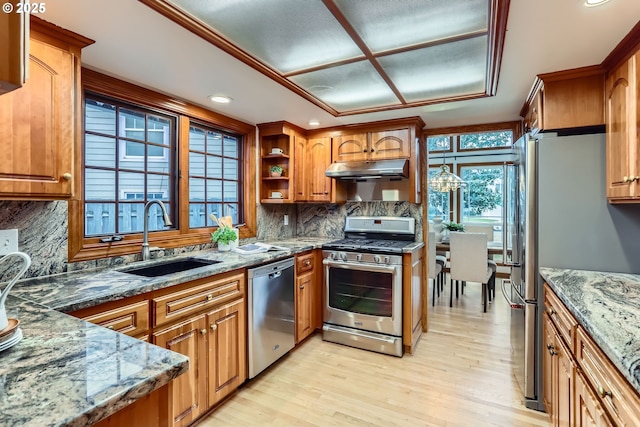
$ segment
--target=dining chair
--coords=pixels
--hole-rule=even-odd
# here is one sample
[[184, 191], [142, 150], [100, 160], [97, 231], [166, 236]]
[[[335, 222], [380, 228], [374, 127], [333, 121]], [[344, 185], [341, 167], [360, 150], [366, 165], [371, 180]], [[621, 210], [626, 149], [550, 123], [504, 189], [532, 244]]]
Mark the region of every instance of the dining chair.
[[483, 311], [486, 312], [488, 295], [490, 290], [488, 288], [495, 279], [495, 271], [488, 258], [487, 235], [483, 233], [450, 232], [450, 307], [452, 307], [453, 297], [453, 282], [456, 281], [456, 299], [458, 296], [458, 282], [463, 282], [463, 287], [465, 282], [476, 282], [482, 284], [482, 293]]
[[432, 305], [435, 306], [436, 291], [439, 298], [442, 286], [443, 276], [442, 277], [443, 265], [436, 254], [436, 249], [435, 232], [431, 230], [428, 234], [428, 277], [433, 280], [433, 284]]

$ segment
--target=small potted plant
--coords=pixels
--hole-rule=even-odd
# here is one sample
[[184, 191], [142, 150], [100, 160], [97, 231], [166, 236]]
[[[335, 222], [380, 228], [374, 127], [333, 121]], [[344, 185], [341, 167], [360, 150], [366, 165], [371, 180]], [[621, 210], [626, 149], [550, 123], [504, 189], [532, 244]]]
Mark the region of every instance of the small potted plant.
[[283, 172], [283, 168], [281, 166], [277, 165], [271, 165], [269, 169], [270, 176], [275, 177], [279, 177], [281, 176]]
[[211, 233], [211, 239], [213, 242], [218, 244], [219, 251], [229, 251], [232, 245], [238, 238], [235, 230], [229, 227], [220, 226], [215, 232]]
[[444, 224], [446, 229], [450, 231], [454, 231], [463, 232], [464, 230], [464, 225], [459, 223], [454, 222], [451, 222]]

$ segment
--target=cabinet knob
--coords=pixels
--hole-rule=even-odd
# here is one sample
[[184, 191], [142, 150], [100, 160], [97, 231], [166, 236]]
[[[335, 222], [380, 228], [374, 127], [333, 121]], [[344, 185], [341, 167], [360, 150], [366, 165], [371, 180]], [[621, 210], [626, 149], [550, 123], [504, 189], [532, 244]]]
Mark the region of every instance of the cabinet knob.
[[216, 331], [217, 329], [217, 324], [213, 323], [210, 326], [210, 327], [212, 331]]
[[367, 151], [366, 147], [364, 150], [363, 148], [363, 152], [366, 153]]
[[549, 310], [549, 314], [551, 315], [555, 315], [556, 313], [555, 309], [551, 308]]
[[72, 178], [72, 174], [68, 172], [62, 175], [62, 178], [67, 181], [70, 181]]
[[109, 325], [107, 326], [106, 327], [106, 328], [111, 330], [115, 330], [114, 326], [113, 325]]
[[608, 397], [606, 396], [612, 397], [612, 392], [610, 391], [606, 391], [603, 386], [599, 386], [598, 389], [598, 393], [601, 398], [603, 398]]
[[311, 264], [310, 260], [305, 260], [305, 266], [310, 266]]
[[201, 329], [200, 331], [201, 335], [204, 335], [202, 336], [206, 335], [207, 332], [206, 329]]
[[554, 346], [552, 345], [548, 345], [547, 347], [550, 354], [553, 356], [558, 354], [555, 350]]
[[302, 290], [304, 290], [305, 286], [306, 285], [301, 285], [300, 288]]
[[207, 298], [207, 302], [208, 301], [214, 300], [212, 299], [214, 298], [212, 294], [208, 294], [206, 298]]
[[373, 153], [374, 152], [374, 148], [370, 148], [370, 152]]
[[629, 181], [629, 177], [625, 176], [623, 178], [623, 183], [625, 183]]
[[327, 191], [324, 192], [325, 196], [326, 195], [330, 193]]

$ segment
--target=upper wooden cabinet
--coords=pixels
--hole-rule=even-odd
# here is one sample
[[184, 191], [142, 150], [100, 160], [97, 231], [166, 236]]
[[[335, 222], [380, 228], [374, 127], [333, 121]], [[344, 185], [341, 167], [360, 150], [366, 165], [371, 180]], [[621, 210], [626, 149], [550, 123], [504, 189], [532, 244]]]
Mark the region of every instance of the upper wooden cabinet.
[[[259, 168], [260, 184], [260, 203], [290, 203], [294, 201], [295, 191], [293, 178], [296, 172], [294, 154], [296, 143], [306, 143], [306, 139], [303, 135], [304, 130], [285, 122], [276, 122], [258, 125], [260, 136], [259, 152], [260, 160]], [[281, 174], [272, 173], [271, 168], [278, 165], [282, 170]]]
[[333, 162], [361, 161], [374, 160], [406, 158], [410, 158], [412, 142], [410, 128], [383, 130], [378, 131], [345, 135], [340, 135], [333, 138]]
[[600, 65], [538, 75], [524, 105], [521, 110], [520, 114], [524, 119], [524, 130], [535, 134], [543, 130], [559, 130], [600, 126], [605, 125], [604, 104], [604, 70]]
[[640, 159], [637, 127], [640, 123], [640, 118], [637, 104], [640, 96], [638, 92], [638, 61], [640, 57], [640, 53], [637, 53], [608, 74], [606, 81], [606, 155], [607, 198], [611, 203], [632, 202], [640, 202]]
[[325, 171], [331, 163], [331, 138], [327, 137], [308, 138], [297, 138], [295, 145], [295, 163], [296, 167], [295, 184], [295, 201], [306, 202], [332, 202], [332, 179], [325, 175]]
[[31, 24], [29, 59], [29, 74], [26, 82], [22, 87], [0, 96], [0, 148], [4, 156], [0, 166], [0, 199], [39, 199], [44, 200], [69, 198], [73, 196], [74, 184], [74, 139], [78, 137], [81, 124], [80, 61], [80, 49], [93, 41], [32, 17]]
[[0, 13], [0, 95], [22, 87], [26, 81], [29, 45], [29, 14], [25, 13]]

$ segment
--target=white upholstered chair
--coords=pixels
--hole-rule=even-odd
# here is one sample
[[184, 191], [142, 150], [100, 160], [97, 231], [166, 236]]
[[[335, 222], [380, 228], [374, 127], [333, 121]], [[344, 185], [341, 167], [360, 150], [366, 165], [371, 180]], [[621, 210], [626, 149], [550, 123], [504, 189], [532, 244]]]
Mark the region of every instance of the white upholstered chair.
[[456, 281], [456, 299], [458, 296], [458, 281], [463, 282], [463, 288], [465, 282], [476, 282], [482, 284], [482, 293], [483, 311], [486, 312], [487, 304], [487, 299], [492, 289], [495, 278], [495, 262], [488, 260], [487, 234], [482, 233], [450, 232], [450, 278], [451, 282], [450, 291], [450, 306], [452, 306], [453, 292], [453, 281]]

